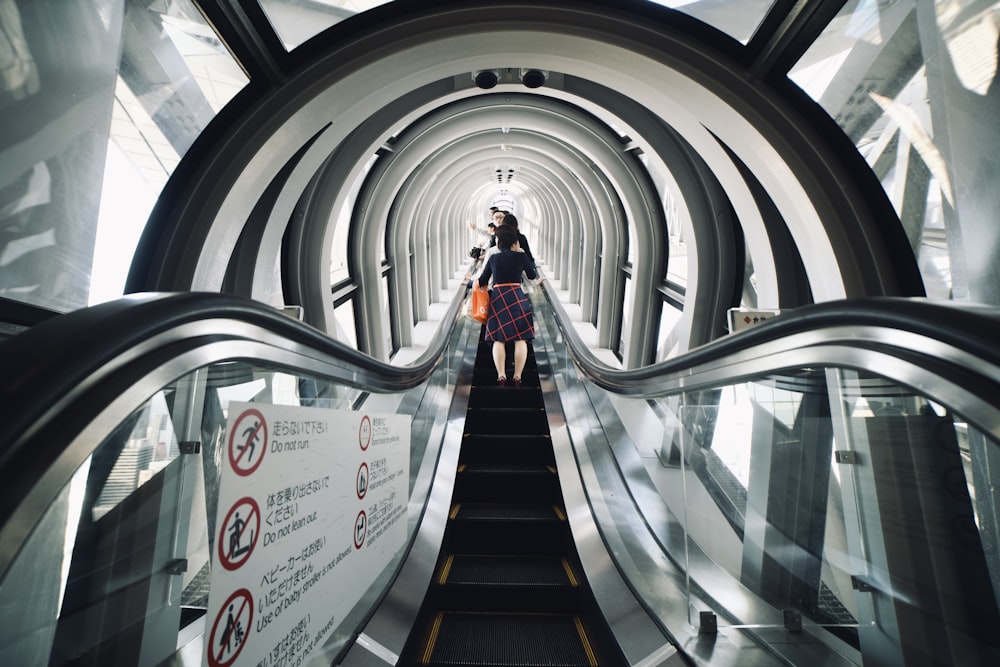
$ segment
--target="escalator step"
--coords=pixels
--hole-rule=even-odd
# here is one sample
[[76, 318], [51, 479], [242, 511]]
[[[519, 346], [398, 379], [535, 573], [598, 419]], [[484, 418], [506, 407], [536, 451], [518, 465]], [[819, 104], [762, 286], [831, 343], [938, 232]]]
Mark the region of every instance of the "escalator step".
[[486, 667], [517, 666], [596, 667], [597, 662], [582, 625], [577, 616], [556, 614], [466, 613], [439, 613], [435, 619], [433, 628], [421, 662], [426, 665], [473, 665]]
[[[471, 382], [473, 388], [477, 389], [493, 387], [497, 387], [497, 373], [492, 364], [488, 367], [477, 367], [473, 369], [473, 376]], [[527, 367], [522, 370], [522, 382], [524, 386], [538, 387], [540, 383], [538, 371], [534, 368]], [[513, 375], [513, 368], [508, 366], [506, 374], [508, 381]], [[508, 384], [505, 388], [512, 388], [512, 385]]]
[[503, 435], [489, 435], [481, 434], [465, 434], [459, 456], [459, 462], [471, 465], [475, 463], [541, 465], [554, 465], [555, 459], [550, 436], [509, 434]]
[[471, 463], [469, 464], [463, 464], [459, 469], [459, 473], [476, 474], [497, 474], [501, 475], [508, 474], [531, 475], [549, 476], [555, 475], [557, 471], [554, 466], [541, 464], [533, 464], [523, 465], [515, 463]]
[[520, 388], [492, 386], [477, 387], [470, 395], [468, 407], [472, 408], [504, 406], [510, 408], [533, 408], [537, 409], [543, 406], [544, 400], [539, 387], [525, 385]]
[[465, 428], [465, 433], [502, 434], [543, 434], [548, 432], [549, 428], [546, 412], [543, 407], [505, 407], [486, 407], [470, 408], [467, 413]]
[[483, 446], [506, 447], [514, 443], [522, 443], [537, 448], [551, 448], [551, 437], [548, 433], [544, 434], [510, 434], [476, 433], [466, 432], [463, 437], [466, 438], [463, 445]]
[[562, 504], [562, 496], [555, 467], [542, 464], [526, 465], [519, 465], [515, 463], [471, 463], [459, 465], [453, 496], [454, 502], [509, 503], [514, 496], [522, 503]]
[[565, 520], [565, 513], [558, 507], [553, 505], [533, 504], [479, 503], [459, 503], [452, 508], [451, 518], [480, 521], [540, 521]]
[[578, 586], [578, 581], [571, 567], [565, 558], [537, 556], [452, 555], [448, 560], [439, 578], [439, 584], [502, 586]]

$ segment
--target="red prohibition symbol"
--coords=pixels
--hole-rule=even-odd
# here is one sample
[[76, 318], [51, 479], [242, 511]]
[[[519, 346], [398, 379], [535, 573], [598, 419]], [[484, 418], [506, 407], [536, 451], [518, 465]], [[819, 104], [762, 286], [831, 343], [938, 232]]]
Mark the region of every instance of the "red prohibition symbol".
[[227, 667], [234, 662], [247, 642], [252, 624], [253, 612], [253, 602], [251, 593], [243, 587], [234, 592], [221, 607], [210, 633], [210, 640], [207, 650], [207, 656], [210, 667]]
[[237, 569], [247, 561], [256, 545], [260, 532], [261, 513], [258, 505], [252, 497], [244, 497], [233, 504], [219, 530], [218, 548], [219, 562], [226, 570], [232, 571]]
[[366, 537], [367, 527], [367, 518], [366, 514], [362, 509], [357, 516], [354, 534], [354, 545], [356, 549], [360, 549], [363, 545]]
[[359, 468], [357, 475], [356, 484], [357, 495], [358, 499], [363, 499], [368, 489], [369, 471], [367, 463], [363, 462]]
[[372, 428], [370, 417], [366, 415], [364, 415], [359, 425], [359, 430], [358, 434], [359, 440], [359, 445], [362, 451], [366, 451], [371, 442]]
[[267, 425], [263, 415], [258, 409], [247, 409], [237, 418], [229, 435], [228, 452], [229, 461], [234, 471], [241, 476], [247, 476], [253, 473], [259, 466], [266, 452], [268, 441]]

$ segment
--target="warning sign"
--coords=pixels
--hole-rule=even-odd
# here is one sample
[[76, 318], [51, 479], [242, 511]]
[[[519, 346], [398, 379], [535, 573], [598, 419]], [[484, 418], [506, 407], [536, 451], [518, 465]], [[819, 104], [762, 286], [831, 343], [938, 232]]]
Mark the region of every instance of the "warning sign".
[[227, 514], [223, 529], [219, 531], [218, 551], [219, 555], [219, 563], [228, 570], [234, 570], [240, 567], [250, 556], [256, 545], [260, 532], [260, 510], [255, 500], [250, 497], [244, 497], [237, 501]]
[[365, 511], [360, 511], [355, 521], [354, 542], [355, 549], [359, 549], [363, 546], [367, 532], [367, 517]]
[[369, 472], [367, 463], [362, 463], [358, 471], [356, 483], [357, 493], [358, 499], [363, 499], [367, 492], [368, 484], [368, 476]]
[[358, 434], [360, 448], [364, 451], [367, 450], [371, 443], [372, 430], [372, 426], [370, 418], [367, 415], [362, 417], [359, 427]]
[[252, 474], [262, 462], [266, 451], [268, 438], [266, 421], [262, 413], [256, 409], [247, 409], [236, 420], [229, 432], [228, 454], [230, 463], [234, 472], [239, 475], [246, 476]]
[[209, 667], [226, 667], [234, 662], [240, 654], [248, 639], [253, 616], [253, 600], [250, 592], [245, 589], [239, 589], [232, 594], [222, 606], [215, 618], [210, 635], [210, 641], [207, 650]]
[[219, 483], [208, 616], [213, 621], [202, 664], [212, 667], [307, 664], [310, 655], [328, 640], [351, 609], [405, 545], [409, 474], [409, 417], [303, 407], [229, 403], [225, 455]]

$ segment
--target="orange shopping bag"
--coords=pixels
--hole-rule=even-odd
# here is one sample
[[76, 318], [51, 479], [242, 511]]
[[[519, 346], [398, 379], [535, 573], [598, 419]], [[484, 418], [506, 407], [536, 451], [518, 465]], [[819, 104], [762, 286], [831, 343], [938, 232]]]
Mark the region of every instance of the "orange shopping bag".
[[477, 281], [473, 281], [472, 292], [470, 300], [470, 317], [484, 324], [488, 318], [489, 310], [489, 292], [485, 287], [481, 287]]

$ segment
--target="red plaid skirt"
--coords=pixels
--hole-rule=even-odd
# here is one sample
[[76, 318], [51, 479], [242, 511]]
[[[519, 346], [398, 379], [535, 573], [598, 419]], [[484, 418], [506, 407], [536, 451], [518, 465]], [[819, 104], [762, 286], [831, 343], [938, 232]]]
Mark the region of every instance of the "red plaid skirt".
[[521, 283], [505, 283], [492, 285], [489, 316], [486, 323], [485, 341], [494, 341], [530, 340], [534, 338], [533, 310], [530, 302], [521, 287]]

